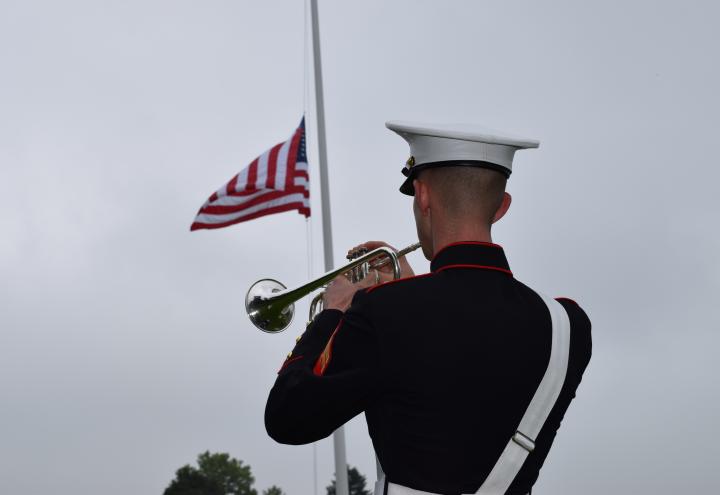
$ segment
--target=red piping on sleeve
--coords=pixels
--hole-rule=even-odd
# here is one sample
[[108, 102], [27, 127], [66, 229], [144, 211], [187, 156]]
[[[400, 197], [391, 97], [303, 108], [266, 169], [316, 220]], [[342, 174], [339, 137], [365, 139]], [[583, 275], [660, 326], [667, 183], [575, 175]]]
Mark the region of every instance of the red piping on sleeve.
[[291, 358], [285, 360], [285, 361], [278, 372], [278, 374], [281, 372], [291, 363], [304, 357], [302, 355]]
[[313, 374], [317, 376], [323, 376], [325, 371], [329, 364], [332, 357], [332, 347], [334, 339], [336, 335], [342, 326], [344, 320], [341, 320], [333, 332], [325, 348], [318, 358], [313, 368]]

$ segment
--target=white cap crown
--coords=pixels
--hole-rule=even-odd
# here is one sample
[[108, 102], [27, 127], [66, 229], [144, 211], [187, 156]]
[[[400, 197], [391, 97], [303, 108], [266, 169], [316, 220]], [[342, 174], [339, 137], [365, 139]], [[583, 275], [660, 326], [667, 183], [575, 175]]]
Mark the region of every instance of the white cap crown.
[[388, 121], [385, 126], [405, 139], [410, 146], [416, 165], [427, 163], [443, 161], [468, 160], [487, 161], [511, 169], [514, 152], [520, 149], [535, 148], [539, 147], [539, 141], [525, 138], [482, 126], [467, 124], [448, 124], [444, 125], [419, 123], [399, 121]]
[[[414, 167], [422, 169], [421, 165], [436, 166], [447, 165], [451, 166], [459, 164], [497, 169], [509, 176], [511, 172], [514, 154], [517, 150], [538, 147], [540, 141], [524, 138], [478, 125], [458, 124], [441, 125], [398, 121], [388, 121], [385, 126], [402, 137], [409, 143], [411, 156], [403, 172], [409, 180], [401, 187], [401, 191], [411, 195], [411, 173]], [[410, 180], [410, 187], [406, 184]]]

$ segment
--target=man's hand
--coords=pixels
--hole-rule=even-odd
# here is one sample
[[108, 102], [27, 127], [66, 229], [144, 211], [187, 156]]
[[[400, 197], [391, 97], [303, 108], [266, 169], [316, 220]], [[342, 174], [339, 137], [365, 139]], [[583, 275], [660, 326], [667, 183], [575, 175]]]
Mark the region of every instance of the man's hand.
[[350, 305], [354, 295], [358, 290], [376, 285], [376, 279], [379, 283], [382, 280], [379, 272], [373, 269], [366, 278], [354, 284], [343, 275], [341, 275], [332, 280], [325, 291], [323, 297], [323, 309], [336, 309], [345, 312]]
[[[393, 272], [391, 263], [388, 263], [376, 269], [372, 269], [365, 279], [361, 280], [354, 284], [343, 275], [339, 276], [332, 281], [327, 288], [323, 296], [323, 309], [335, 309], [343, 312], [347, 310], [351, 303], [354, 295], [357, 290], [374, 286], [394, 279]], [[397, 253], [396, 249], [384, 242], [380, 241], [368, 241], [349, 250], [348, 254], [363, 248], [371, 251], [380, 247], [388, 247]], [[414, 272], [405, 258], [405, 257], [400, 258], [401, 277], [409, 277], [414, 276]]]
[[[364, 248], [371, 251], [380, 247], [387, 247], [391, 249], [395, 252], [398, 250], [383, 241], [367, 241], [349, 250], [348, 255], [354, 251]], [[399, 261], [401, 270], [400, 277], [405, 278], [414, 276], [414, 272], [408, 262], [404, 255]], [[393, 271], [391, 262], [386, 264], [378, 269], [378, 270], [383, 278], [382, 282], [393, 279]]]

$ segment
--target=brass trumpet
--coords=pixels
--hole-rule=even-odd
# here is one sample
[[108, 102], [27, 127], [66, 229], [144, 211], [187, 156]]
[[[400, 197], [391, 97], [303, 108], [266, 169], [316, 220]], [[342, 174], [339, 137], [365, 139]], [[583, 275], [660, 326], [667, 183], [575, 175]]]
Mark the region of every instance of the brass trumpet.
[[[324, 286], [333, 279], [342, 274], [347, 274], [354, 283], [368, 275], [372, 270], [392, 263], [394, 279], [400, 278], [400, 268], [399, 259], [420, 247], [419, 241], [397, 252], [387, 247], [381, 247], [369, 252], [360, 251], [353, 254], [353, 258], [348, 264], [327, 273], [303, 285], [293, 289], [288, 289], [281, 283], [273, 279], [262, 279], [254, 283], [248, 291], [245, 300], [245, 305], [249, 318], [256, 327], [265, 332], [270, 333], [280, 332], [288, 327], [294, 317], [294, 303], [303, 297]], [[313, 299], [310, 310], [310, 321], [322, 308], [322, 292]]]

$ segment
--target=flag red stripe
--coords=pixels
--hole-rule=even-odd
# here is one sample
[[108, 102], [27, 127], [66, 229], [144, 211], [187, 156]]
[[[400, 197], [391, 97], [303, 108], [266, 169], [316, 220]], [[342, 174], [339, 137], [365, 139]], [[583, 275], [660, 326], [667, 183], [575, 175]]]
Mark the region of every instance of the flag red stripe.
[[271, 189], [275, 187], [276, 170], [278, 165], [277, 161], [277, 157], [280, 149], [284, 143], [279, 143], [271, 149], [270, 153], [269, 153], [267, 178], [265, 187]]
[[[237, 191], [232, 194], [228, 194], [227, 196], [237, 197], [250, 196], [256, 194], [261, 190], [257, 190], [249, 191]], [[293, 182], [293, 187], [304, 187], [302, 186], [295, 186]], [[219, 199], [216, 196], [215, 200]], [[306, 177], [305, 178], [309, 180], [309, 179], [310, 178]]]
[[[236, 174], [229, 182], [226, 187], [226, 194], [231, 194], [235, 190], [239, 174]], [[215, 194], [213, 195], [217, 200], [217, 193], [213, 193]]]
[[307, 217], [310, 213], [309, 207], [307, 208], [300, 202], [295, 202], [266, 209], [225, 222], [209, 224], [198, 222], [194, 222], [191, 227], [190, 231], [201, 229], [215, 229], [220, 228], [250, 220], [263, 216], [286, 211], [295, 210]]
[[[244, 191], [236, 191], [231, 194], [227, 194], [224, 196], [237, 197], [241, 197], [254, 195], [259, 192], [258, 190], [248, 191], [242, 190]], [[206, 204], [202, 207], [204, 208], [208, 206], [212, 206], [212, 203], [219, 199], [217, 194], [213, 194]], [[306, 186], [294, 185], [294, 182], [292, 188], [299, 187], [309, 187], [309, 185]], [[303, 177], [307, 180], [310, 180], [306, 173]], [[299, 173], [298, 172], [297, 176], [302, 178], [303, 174]]]
[[248, 190], [236, 191], [232, 194], [227, 195], [227, 196], [238, 197], [250, 196], [258, 193], [259, 192], [258, 188], [253, 190]]
[[270, 191], [251, 200], [238, 205], [208, 205], [202, 208], [199, 213], [219, 215], [239, 212], [261, 203], [267, 202], [287, 196], [291, 194], [302, 193], [304, 197], [308, 198], [308, 191], [301, 186], [293, 186], [290, 190], [282, 191]]
[[258, 158], [255, 158], [248, 168], [247, 184], [246, 185], [245, 190], [252, 191], [256, 191], [257, 189], [256, 184], [257, 178]]

